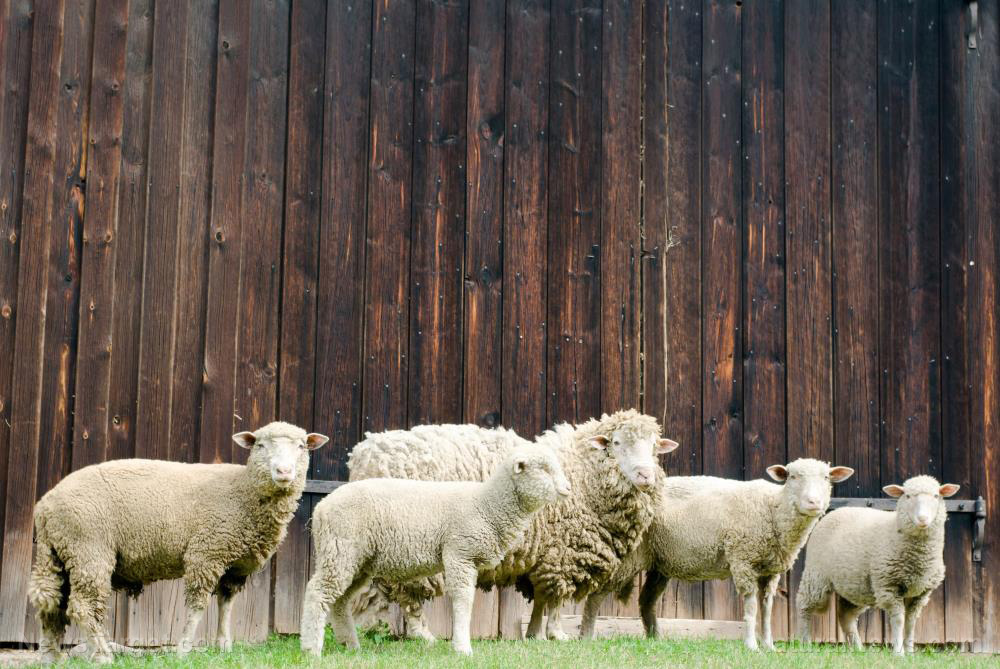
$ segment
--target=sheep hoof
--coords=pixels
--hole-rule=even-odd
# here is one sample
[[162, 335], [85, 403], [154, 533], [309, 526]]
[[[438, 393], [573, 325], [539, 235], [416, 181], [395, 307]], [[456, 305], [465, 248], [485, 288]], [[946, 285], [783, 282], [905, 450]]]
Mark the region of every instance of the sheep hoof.
[[758, 643], [754, 638], [753, 640], [747, 639], [745, 642], [747, 649], [753, 651], [758, 651]]
[[231, 639], [227, 638], [220, 638], [217, 640], [217, 644], [220, 651], [225, 652], [232, 652], [233, 643]]
[[92, 662], [96, 664], [112, 664], [114, 660], [112, 654], [108, 652], [103, 653], [99, 653], [95, 654], [92, 658]]
[[66, 653], [53, 650], [46, 650], [40, 654], [40, 663], [45, 664], [52, 664], [61, 662], [68, 657]]
[[764, 650], [771, 651], [775, 651], [775, 646], [773, 642], [774, 641], [765, 641], [761, 643]]
[[423, 629], [413, 631], [413, 632], [408, 635], [411, 639], [423, 641], [427, 643], [433, 643], [437, 641], [437, 639], [429, 630]]
[[554, 641], [569, 641], [569, 636], [565, 632], [560, 629], [555, 629], [547, 632], [547, 639]]
[[463, 644], [461, 645], [454, 645], [453, 647], [455, 652], [462, 655], [469, 656], [473, 655], [472, 649], [470, 644]]

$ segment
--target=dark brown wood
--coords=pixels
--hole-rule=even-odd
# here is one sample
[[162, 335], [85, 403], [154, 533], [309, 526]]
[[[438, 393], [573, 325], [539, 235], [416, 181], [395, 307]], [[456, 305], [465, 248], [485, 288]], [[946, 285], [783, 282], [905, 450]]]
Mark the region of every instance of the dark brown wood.
[[601, 291], [600, 266], [606, 255], [601, 248], [601, 150], [602, 30], [601, 3], [594, 0], [553, 0], [551, 13], [551, 69], [549, 117], [548, 208], [548, 420], [553, 423], [583, 420], [600, 414], [602, 390], [601, 325]]
[[[679, 441], [681, 447], [663, 459], [668, 476], [702, 474], [701, 319], [701, 248], [702, 70], [701, 66], [702, 40], [701, 4], [670, 2], [647, 4], [644, 13], [645, 62], [643, 72], [644, 101], [643, 152], [643, 403], [644, 411], [660, 420], [665, 436]], [[703, 616], [703, 588], [701, 584], [672, 583], [662, 603], [673, 603], [663, 614], [686, 618]]]
[[32, 511], [35, 500], [39, 458], [41, 402], [44, 377], [44, 344], [51, 214], [57, 188], [54, 174], [60, 97], [52, 92], [60, 90], [60, 46], [64, 36], [63, 7], [61, 2], [37, 18], [33, 25], [30, 99], [29, 103], [19, 250], [13, 377], [17, 382], [11, 385], [9, 477], [17, 477], [19, 485], [7, 486], [3, 543], [3, 568], [0, 574], [0, 639], [21, 640], [24, 630], [27, 594], [27, 578], [32, 557]]
[[117, 249], [117, 209], [121, 160], [123, 109], [122, 83], [125, 78], [126, 41], [122, 33], [128, 21], [128, 0], [113, 0], [102, 4], [95, 12], [93, 74], [90, 91], [89, 147], [87, 165], [87, 215], [83, 222], [80, 289], [80, 309], [74, 430], [72, 448], [72, 464], [74, 469], [107, 459], [109, 417], [107, 413], [111, 371], [114, 273]]
[[370, 139], [367, 235], [363, 393], [364, 429], [376, 431], [407, 426], [408, 366], [409, 284], [412, 188], [414, 64], [416, 0], [376, 0], [373, 12]]
[[504, 0], [488, 0], [469, 4], [468, 105], [466, 116], [467, 160], [464, 329], [464, 420], [489, 427], [499, 425], [503, 419], [501, 400], [502, 384], [503, 286], [502, 257], [504, 198], [504, 120], [505, 8]]
[[463, 275], [465, 217], [466, 99], [468, 52], [468, 6], [464, 3], [444, 3], [433, 0], [417, 0], [413, 117], [412, 200], [409, 293], [408, 400], [407, 421], [414, 424], [462, 421], [463, 335]]
[[346, 454], [360, 438], [362, 423], [362, 378], [364, 346], [366, 215], [370, 126], [372, 7], [366, 4], [349, 5], [334, 3], [328, 6], [327, 43], [337, 45], [326, 52], [326, 96], [323, 147], [323, 191], [318, 290], [315, 428], [331, 437], [331, 442], [314, 454], [313, 471], [317, 478], [347, 478]]
[[[742, 208], [740, 199], [744, 158], [741, 146], [741, 49], [734, 47], [741, 42], [742, 3], [737, 0], [728, 0], [705, 7], [703, 18], [703, 148], [705, 155], [702, 161], [702, 345], [703, 461], [705, 474], [743, 479], [743, 415], [741, 267], [742, 263]], [[715, 619], [734, 619], [738, 612], [735, 594], [726, 582], [708, 582], [705, 586], [704, 615]]]
[[642, 4], [639, 0], [610, 0], [603, 5], [602, 41], [601, 50], [603, 54], [602, 95], [601, 223], [600, 312], [601, 388], [600, 405], [603, 410], [640, 407], [640, 318], [641, 306], [640, 283], [640, 253], [641, 110]]
[[[882, 444], [881, 452], [882, 484], [899, 483], [916, 474], [941, 475], [940, 234], [939, 166], [940, 115], [939, 110], [940, 25], [937, 2], [919, 0], [913, 3], [892, 1], [879, 4], [878, 28], [879, 220], [879, 264]], [[934, 642], [943, 639], [943, 596], [937, 591], [918, 622], [919, 637]]]

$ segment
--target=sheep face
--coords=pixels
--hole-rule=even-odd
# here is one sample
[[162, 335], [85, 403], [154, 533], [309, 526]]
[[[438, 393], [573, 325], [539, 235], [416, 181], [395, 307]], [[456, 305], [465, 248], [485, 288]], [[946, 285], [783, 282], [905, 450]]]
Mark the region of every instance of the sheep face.
[[824, 513], [829, 506], [833, 483], [844, 481], [853, 474], [854, 470], [848, 467], [832, 467], [827, 463], [807, 458], [800, 458], [786, 465], [773, 465], [767, 469], [768, 474], [776, 481], [784, 483], [783, 493], [792, 503], [798, 513], [807, 516], [816, 516]]
[[534, 445], [515, 448], [509, 459], [513, 484], [522, 505], [529, 510], [534, 510], [559, 498], [568, 496], [571, 491], [569, 482], [556, 455], [549, 448]]
[[641, 489], [646, 489], [654, 484], [659, 466], [656, 456], [674, 451], [680, 445], [673, 440], [660, 438], [658, 426], [654, 422], [651, 429], [643, 430], [621, 428], [613, 430], [607, 437], [603, 435], [592, 438], [590, 442], [594, 448], [607, 450], [615, 459], [622, 473], [632, 484]]
[[905, 533], [921, 533], [936, 525], [943, 523], [946, 516], [946, 506], [943, 498], [951, 497], [959, 491], [960, 486], [956, 484], [939, 484], [937, 480], [929, 476], [918, 476], [909, 479], [901, 486], [893, 484], [884, 487], [883, 491], [890, 496], [898, 499], [896, 511], [898, 524]]
[[246, 465], [259, 473], [260, 478], [269, 480], [272, 485], [279, 489], [290, 488], [300, 477], [304, 481], [309, 461], [309, 452], [323, 445], [328, 441], [328, 437], [317, 433], [307, 433], [300, 428], [286, 423], [273, 422], [253, 432], [239, 432], [233, 436], [233, 441], [238, 445], [251, 451]]

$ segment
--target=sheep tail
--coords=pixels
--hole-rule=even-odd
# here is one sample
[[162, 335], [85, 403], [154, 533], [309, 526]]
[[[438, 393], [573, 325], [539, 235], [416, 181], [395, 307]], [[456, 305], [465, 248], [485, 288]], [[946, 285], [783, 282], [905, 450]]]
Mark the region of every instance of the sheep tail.
[[41, 614], [51, 614], [66, 609], [69, 591], [68, 584], [68, 575], [64, 565], [51, 545], [40, 540], [37, 545], [36, 558], [30, 576], [28, 590], [29, 601]]

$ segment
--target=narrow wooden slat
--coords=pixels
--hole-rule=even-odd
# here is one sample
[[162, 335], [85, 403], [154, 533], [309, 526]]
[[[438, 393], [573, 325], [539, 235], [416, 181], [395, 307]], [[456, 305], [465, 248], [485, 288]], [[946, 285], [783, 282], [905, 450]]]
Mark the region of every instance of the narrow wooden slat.
[[430, 0], [417, 0], [413, 114], [412, 199], [409, 293], [408, 402], [407, 419], [410, 424], [461, 422], [463, 406], [462, 393], [462, 305], [465, 216], [466, 96], [468, 53], [468, 6], [464, 3], [443, 3]]
[[114, 305], [114, 273], [117, 249], [117, 219], [124, 98], [120, 93], [125, 78], [126, 34], [128, 18], [128, 0], [112, 0], [100, 3], [95, 12], [93, 72], [90, 93], [89, 151], [87, 165], [87, 215], [83, 222], [83, 248], [81, 252], [80, 311], [72, 465], [74, 469], [106, 459], [108, 450], [108, 399], [110, 383]]
[[[912, 3], [893, 1], [880, 3], [878, 21], [879, 235], [881, 255], [879, 264], [882, 433], [882, 483], [898, 483], [917, 474], [941, 475], [940, 251], [939, 146], [940, 134], [940, 46], [938, 3], [918, 0]], [[935, 593], [918, 623], [917, 640], [924, 642], [940, 641], [943, 636], [943, 604], [940, 590]]]
[[56, 122], [60, 101], [57, 91], [61, 85], [60, 70], [63, 35], [63, 6], [61, 2], [36, 18], [33, 28], [30, 95], [28, 111], [24, 187], [21, 211], [16, 313], [17, 325], [14, 335], [13, 377], [18, 381], [11, 384], [8, 474], [18, 476], [21, 485], [7, 487], [3, 543], [3, 567], [0, 573], [0, 641], [20, 642], [24, 631], [27, 596], [27, 578], [32, 557], [32, 510], [36, 496], [44, 361], [43, 357], [47, 293], [47, 275], [53, 201], [57, 130]]
[[410, 239], [413, 143], [414, 49], [416, 0], [403, 1], [377, 0], [374, 7], [372, 45], [370, 143], [368, 186], [366, 287], [365, 300], [365, 351], [363, 383], [364, 429], [376, 431], [404, 427], [407, 419], [407, 408]]
[[601, 220], [601, 310], [600, 314], [601, 380], [601, 409], [607, 411], [639, 407], [640, 385], [640, 315], [641, 311], [640, 278], [640, 253], [641, 113], [642, 3], [638, 0], [610, 0], [603, 5], [602, 44], [603, 63], [601, 93], [602, 102]]
[[[313, 428], [316, 367], [317, 278], [319, 266], [320, 215], [322, 210], [324, 88], [327, 5], [321, 0], [293, 3], [291, 10], [288, 86], [288, 123], [285, 171], [284, 232], [278, 408], [278, 417], [309, 429]], [[274, 557], [273, 592], [273, 630], [280, 633], [298, 633], [302, 597], [309, 574], [309, 534], [306, 524], [311, 514], [311, 496], [304, 496]]]
[[550, 423], [584, 420], [601, 413], [601, 295], [600, 266], [604, 255], [601, 249], [601, 150], [602, 32], [601, 3], [594, 0], [552, 0], [548, 184], [548, 301], [547, 412]]
[[[743, 478], [743, 415], [741, 305], [742, 217], [740, 197], [742, 182], [743, 153], [741, 149], [741, 49], [734, 46], [741, 43], [742, 2], [727, 0], [706, 6], [703, 17], [703, 148], [705, 155], [702, 165], [702, 347], [703, 458], [704, 473], [731, 478]], [[737, 602], [730, 583], [716, 581], [705, 584], [704, 612], [705, 618], [734, 619], [738, 616]]]
[[[33, 22], [31, 5], [7, 1], [0, 16], [0, 59], [0, 155], [7, 156], [7, 167], [0, 172], [0, 533], [3, 532], [8, 483], [8, 461], [11, 450], [11, 429], [16, 315], [17, 303], [22, 200], [30, 86]], [[0, 542], [0, 571], [3, 563], [3, 542]]]
[[362, 371], [366, 244], [366, 186], [368, 182], [371, 74], [372, 7], [370, 3], [334, 3], [328, 6], [327, 19], [326, 88], [324, 114], [322, 209], [319, 268], [316, 363], [315, 428], [331, 437], [331, 443], [314, 453], [313, 476], [324, 479], [347, 479], [346, 454], [360, 438], [362, 420]]
[[[545, 0], [512, 0], [507, 4], [506, 25], [505, 127], [504, 131], [503, 276], [502, 406], [505, 415], [504, 424], [526, 437], [533, 436], [545, 429], [547, 388], [546, 363], [546, 247], [548, 220], [548, 141], [550, 50], [548, 40], [550, 28], [550, 5]], [[499, 630], [503, 638], [520, 638], [520, 615], [524, 600], [511, 589], [504, 589], [500, 596]]]
[[504, 125], [505, 3], [501, 0], [488, 0], [480, 3], [471, 3], [469, 10], [468, 92], [466, 132], [467, 144], [467, 167], [464, 329], [464, 420], [492, 428], [502, 422], [501, 396], [503, 317], [503, 290], [502, 253], [504, 198]]

